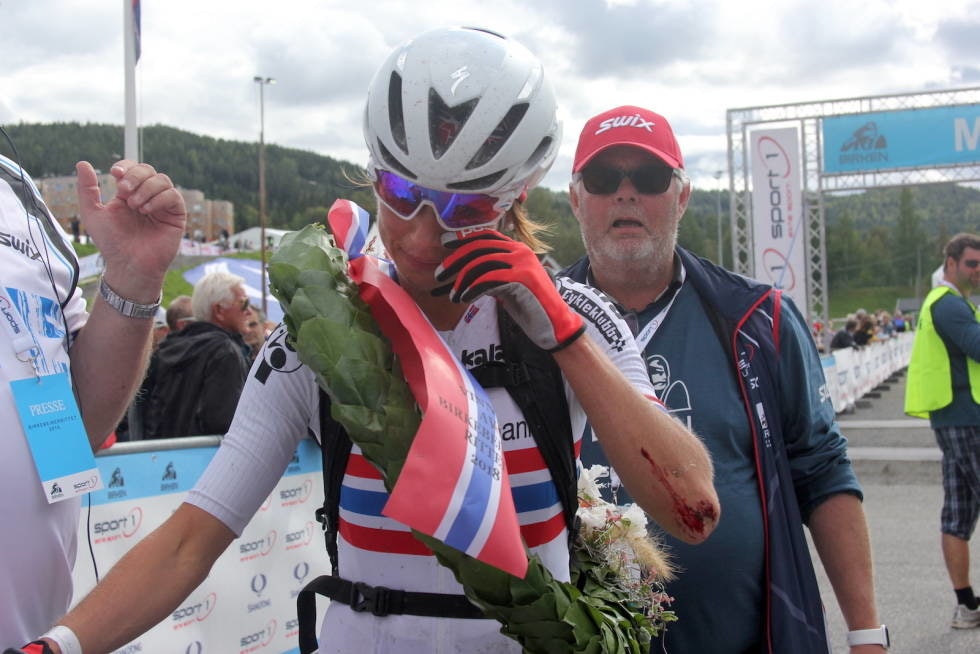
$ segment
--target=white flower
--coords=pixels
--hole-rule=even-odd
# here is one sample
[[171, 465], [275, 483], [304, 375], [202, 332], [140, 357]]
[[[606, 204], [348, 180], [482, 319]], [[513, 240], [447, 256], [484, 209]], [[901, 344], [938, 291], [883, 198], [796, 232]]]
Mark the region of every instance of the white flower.
[[652, 611], [662, 597], [662, 582], [673, 577], [673, 571], [667, 556], [650, 537], [647, 530], [647, 515], [636, 503], [620, 506], [608, 502], [601, 497], [602, 479], [611, 477], [609, 467], [594, 465], [580, 471], [578, 482], [579, 508], [577, 514], [580, 526], [579, 543], [591, 558], [619, 579], [615, 583], [636, 603]]

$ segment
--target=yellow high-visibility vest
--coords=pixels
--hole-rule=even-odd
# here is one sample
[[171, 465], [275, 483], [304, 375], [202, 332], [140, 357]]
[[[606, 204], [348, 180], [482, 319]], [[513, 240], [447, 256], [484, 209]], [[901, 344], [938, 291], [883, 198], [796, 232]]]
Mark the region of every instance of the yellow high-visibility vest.
[[[931, 313], [931, 306], [947, 293], [961, 294], [949, 286], [941, 285], [929, 292], [923, 303], [916, 325], [916, 331], [908, 371], [904, 412], [913, 417], [928, 418], [931, 412], [947, 406], [952, 402], [953, 394], [949, 354], [943, 341], [935, 328]], [[966, 356], [968, 375], [973, 401], [980, 404], [980, 363]], [[976, 317], [980, 320], [977, 310], [967, 299]]]

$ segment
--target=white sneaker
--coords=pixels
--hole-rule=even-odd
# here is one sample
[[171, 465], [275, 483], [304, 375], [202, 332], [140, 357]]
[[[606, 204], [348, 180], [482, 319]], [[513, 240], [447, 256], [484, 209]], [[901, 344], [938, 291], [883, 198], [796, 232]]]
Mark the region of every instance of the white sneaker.
[[959, 604], [956, 608], [951, 624], [952, 628], [963, 629], [975, 628], [980, 627], [980, 607], [971, 611], [966, 605]]

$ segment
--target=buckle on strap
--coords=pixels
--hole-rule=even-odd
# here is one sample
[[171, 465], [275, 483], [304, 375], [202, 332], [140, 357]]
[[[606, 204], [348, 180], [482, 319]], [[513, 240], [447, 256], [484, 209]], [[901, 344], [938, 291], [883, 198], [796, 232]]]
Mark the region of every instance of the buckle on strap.
[[388, 615], [393, 593], [399, 592], [383, 586], [374, 586], [361, 582], [351, 583], [350, 595], [348, 603], [351, 609], [358, 612], [369, 612], [376, 616], [381, 617]]

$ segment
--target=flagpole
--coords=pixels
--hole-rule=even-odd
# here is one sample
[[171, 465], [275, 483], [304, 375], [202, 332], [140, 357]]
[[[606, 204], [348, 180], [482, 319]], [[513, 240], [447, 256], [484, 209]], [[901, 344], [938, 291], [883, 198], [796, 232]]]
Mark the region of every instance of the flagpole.
[[124, 11], [124, 60], [125, 82], [125, 116], [124, 139], [124, 158], [135, 161], [140, 161], [136, 117], [136, 102], [135, 79], [136, 53], [136, 26], [134, 21], [133, 0], [122, 0]]

